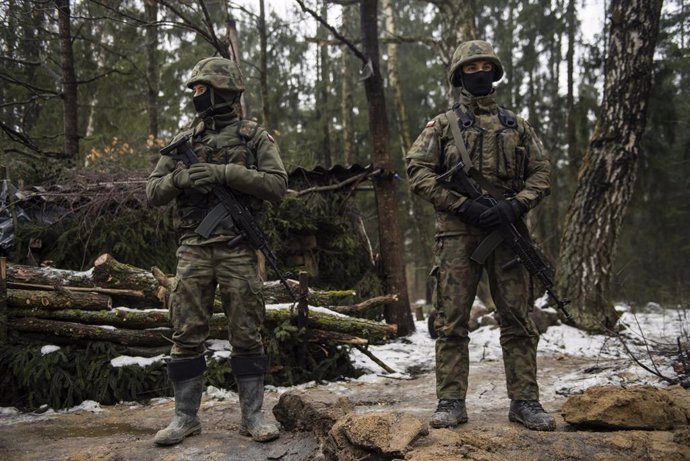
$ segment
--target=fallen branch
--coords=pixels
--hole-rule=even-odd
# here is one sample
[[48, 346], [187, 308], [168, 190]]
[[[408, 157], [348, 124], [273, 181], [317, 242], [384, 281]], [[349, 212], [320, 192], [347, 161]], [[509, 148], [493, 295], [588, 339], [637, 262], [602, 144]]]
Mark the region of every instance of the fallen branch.
[[369, 350], [359, 345], [355, 345], [354, 347], [368, 357], [387, 372], [390, 373], [396, 373], [396, 371], [391, 368], [378, 358]]

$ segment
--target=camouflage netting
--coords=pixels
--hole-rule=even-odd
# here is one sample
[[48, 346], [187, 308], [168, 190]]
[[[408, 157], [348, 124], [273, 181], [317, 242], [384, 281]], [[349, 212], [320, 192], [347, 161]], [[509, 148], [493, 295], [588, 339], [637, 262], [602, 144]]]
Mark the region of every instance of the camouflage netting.
[[[147, 205], [145, 194], [145, 171], [135, 171], [121, 174], [74, 174], [64, 175], [41, 187], [24, 187], [14, 205], [22, 210], [10, 255], [13, 261], [26, 264], [29, 253], [36, 262], [50, 261], [57, 268], [83, 270], [92, 266], [95, 258], [104, 253], [110, 253], [118, 260], [139, 267], [147, 268], [156, 265], [166, 272], [174, 274], [175, 264], [176, 235], [172, 227], [173, 207], [154, 208]], [[342, 192], [290, 195], [277, 207], [268, 206], [263, 227], [286, 274], [295, 279], [299, 270], [307, 270], [312, 275], [310, 285], [326, 289], [355, 289], [361, 298], [382, 294], [381, 281], [375, 274], [368, 239], [362, 229], [360, 216], [349, 194]], [[291, 177], [290, 189], [310, 186], [307, 181]], [[269, 272], [269, 278], [276, 277]]]

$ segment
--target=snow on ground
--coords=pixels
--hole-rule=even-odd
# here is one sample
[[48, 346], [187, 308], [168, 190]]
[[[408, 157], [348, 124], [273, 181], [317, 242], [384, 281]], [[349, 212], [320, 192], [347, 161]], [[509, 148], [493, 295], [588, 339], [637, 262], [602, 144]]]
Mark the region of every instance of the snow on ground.
[[[569, 384], [582, 389], [594, 384], [608, 383], [619, 384], [636, 382], [649, 384], [660, 383], [657, 378], [634, 363], [622, 343], [639, 359], [648, 366], [653, 367], [645, 342], [654, 350], [657, 346], [674, 345], [678, 337], [687, 338], [690, 330], [690, 317], [686, 311], [659, 308], [651, 312], [634, 314], [624, 305], [617, 308], [623, 312], [619, 323], [624, 327], [620, 338], [602, 335], [591, 335], [567, 325], [551, 326], [540, 338], [538, 355], [555, 355], [592, 358], [597, 365], [591, 368], [586, 376], [564, 377], [564, 389]], [[417, 330], [413, 335], [379, 346], [369, 346], [369, 351], [399, 374], [416, 374], [421, 371], [433, 371], [435, 354], [434, 341], [429, 337], [426, 321], [416, 321]], [[499, 339], [501, 330], [494, 326], [484, 326], [470, 333], [470, 361], [475, 362], [487, 360], [501, 360], [502, 356]], [[377, 380], [387, 372], [358, 350], [352, 350], [354, 365], [366, 372], [359, 380], [367, 382]], [[654, 361], [658, 369], [663, 375], [671, 377], [676, 376], [667, 360], [655, 354]], [[615, 366], [608, 363], [617, 359], [619, 363]]]

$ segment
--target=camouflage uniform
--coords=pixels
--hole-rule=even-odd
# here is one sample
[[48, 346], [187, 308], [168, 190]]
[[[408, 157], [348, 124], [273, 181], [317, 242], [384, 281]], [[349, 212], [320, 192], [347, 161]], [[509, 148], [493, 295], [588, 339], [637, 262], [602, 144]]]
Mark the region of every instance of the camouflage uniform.
[[236, 111], [236, 104], [244, 88], [237, 64], [224, 58], [206, 58], [196, 65], [187, 84], [190, 89], [202, 83], [207, 90], [199, 94], [206, 98], [207, 108], [200, 112], [195, 98], [195, 106], [201, 120], [193, 129], [179, 134], [175, 140], [186, 134], [192, 134], [192, 146], [201, 163], [188, 167], [166, 156], [162, 156], [147, 180], [146, 195], [153, 206], [161, 206], [175, 201], [175, 227], [179, 233], [179, 240], [177, 273], [170, 297], [170, 311], [174, 334], [168, 374], [175, 390], [176, 412], [170, 425], [156, 434], [155, 442], [161, 445], [171, 445], [199, 432], [201, 428], [197, 415], [203, 390], [204, 342], [208, 336], [216, 287], [219, 286], [221, 301], [227, 319], [229, 338], [232, 348], [231, 366], [238, 386], [242, 415], [240, 433], [251, 436], [259, 442], [278, 438], [278, 429], [273, 425], [264, 423], [261, 412], [264, 376], [268, 368], [260, 333], [265, 314], [265, 308], [255, 250], [245, 241], [231, 247], [228, 243], [239, 234], [230, 217], [225, 218], [206, 239], [194, 232], [201, 221], [220, 202], [211, 188], [218, 184], [231, 188], [255, 216], [260, 213], [263, 201], [277, 202], [287, 192], [287, 177], [274, 138], [255, 122], [240, 119]]
[[[492, 296], [498, 310], [501, 332], [501, 341], [509, 397], [514, 400], [538, 400], [536, 357], [538, 331], [528, 315], [531, 308], [528, 274], [520, 264], [505, 271], [502, 266], [513, 258], [511, 250], [504, 244], [499, 245], [483, 267], [469, 258], [486, 235], [486, 231], [463, 222], [457, 212], [468, 197], [461, 193], [442, 187], [435, 179], [458, 163], [460, 156], [452, 137], [447, 116], [442, 114], [429, 121], [406, 156], [410, 187], [414, 192], [433, 204], [436, 212], [436, 264], [432, 272], [436, 285], [437, 332], [436, 355], [437, 393], [438, 399], [465, 399], [469, 366], [468, 325], [470, 312], [482, 271], [487, 270]], [[474, 96], [462, 88], [456, 111], [467, 126], [461, 126], [462, 136], [473, 164], [492, 184], [517, 200], [528, 210], [533, 208], [549, 193], [551, 168], [540, 141], [531, 126], [523, 119], [496, 105], [493, 91], [485, 96]], [[464, 64], [473, 60], [481, 59], [493, 62], [496, 68], [494, 82], [502, 76], [502, 68], [490, 45], [482, 41], [464, 42], [455, 52], [449, 74], [450, 83], [458, 87], [457, 75]]]
[[[264, 304], [261, 292], [262, 283], [257, 272], [257, 261], [255, 252], [246, 242], [230, 250], [226, 243], [238, 234], [229, 217], [221, 223], [210, 238], [205, 239], [193, 232], [203, 218], [219, 201], [213, 193], [207, 194], [195, 189], [177, 190], [173, 183], [173, 173], [183, 167], [169, 157], [162, 156], [147, 181], [147, 192], [150, 202], [155, 205], [164, 205], [174, 196], [176, 206], [175, 225], [180, 234], [177, 273], [170, 300], [171, 315], [174, 329], [172, 355], [181, 357], [198, 355], [204, 352], [203, 344], [209, 334], [209, 324], [216, 284], [220, 286], [221, 301], [228, 320], [229, 337], [233, 355], [252, 355], [262, 350], [260, 331], [264, 316]], [[227, 165], [224, 182], [243, 195], [243, 200], [258, 212], [261, 200], [278, 201], [287, 189], [287, 177], [279, 155], [278, 147], [271, 136], [254, 122], [215, 117], [211, 127], [204, 127], [203, 132], [194, 138], [193, 147], [202, 162]]]

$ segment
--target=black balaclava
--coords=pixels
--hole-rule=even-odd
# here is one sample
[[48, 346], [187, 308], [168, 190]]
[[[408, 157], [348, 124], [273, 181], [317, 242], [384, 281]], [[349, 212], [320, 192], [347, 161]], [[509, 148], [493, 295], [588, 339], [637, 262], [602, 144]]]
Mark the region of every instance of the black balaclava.
[[193, 101], [195, 109], [198, 115], [203, 118], [212, 115], [216, 115], [227, 114], [233, 112], [233, 105], [235, 101], [235, 98], [233, 94], [226, 94], [222, 91], [216, 90], [212, 87], [208, 86], [206, 91], [199, 95], [193, 97]]
[[481, 71], [469, 74], [462, 72], [461, 77], [462, 86], [471, 94], [475, 96], [486, 96], [493, 90], [494, 70], [488, 71]]
[[196, 111], [201, 117], [205, 116], [209, 114], [212, 108], [213, 103], [211, 94], [213, 90], [212, 87], [207, 87], [206, 91], [198, 95], [193, 97], [193, 103]]

